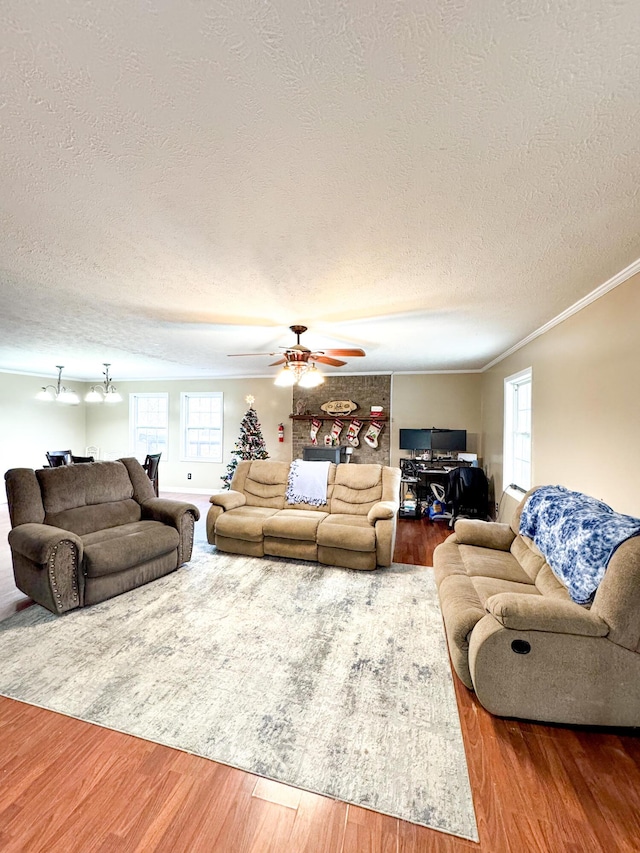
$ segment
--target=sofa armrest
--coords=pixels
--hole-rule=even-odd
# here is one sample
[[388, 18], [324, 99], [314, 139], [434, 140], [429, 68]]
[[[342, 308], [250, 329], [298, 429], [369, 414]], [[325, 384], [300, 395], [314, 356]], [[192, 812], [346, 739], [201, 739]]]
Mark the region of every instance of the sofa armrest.
[[379, 520], [387, 520], [393, 518], [399, 510], [399, 504], [393, 501], [380, 501], [369, 509], [367, 517], [369, 523], [374, 524]]
[[144, 518], [160, 522], [180, 530], [181, 522], [182, 518], [186, 512], [190, 512], [196, 522], [200, 517], [200, 513], [198, 508], [191, 503], [163, 498], [154, 497], [146, 500], [142, 504], [143, 519]]
[[151, 498], [143, 502], [142, 507], [143, 518], [158, 521], [176, 529], [179, 534], [179, 539], [177, 559], [178, 567], [191, 560], [194, 538], [194, 531], [195, 523], [200, 517], [199, 509], [191, 503], [161, 498]]
[[83, 555], [83, 545], [80, 537], [70, 531], [39, 523], [26, 523], [13, 528], [9, 533], [9, 542], [12, 552], [14, 575], [17, 587], [27, 595], [52, 612], [58, 614], [77, 608], [84, 603], [84, 577], [81, 570]]
[[546, 596], [512, 593], [499, 593], [488, 598], [485, 604], [486, 610], [504, 627], [516, 630], [528, 630], [596, 637], [606, 637], [610, 628], [605, 621], [592, 612], [573, 602], [555, 599]]
[[212, 495], [209, 500], [214, 505], [222, 507], [224, 511], [227, 511], [241, 506], [246, 503], [246, 498], [244, 494], [231, 490], [226, 492]]
[[515, 536], [509, 524], [496, 522], [488, 522], [475, 519], [458, 519], [455, 524], [456, 541], [460, 544], [482, 547], [503, 551], [509, 551]]
[[9, 533], [9, 544], [12, 549], [30, 561], [39, 565], [44, 565], [48, 563], [55, 548], [63, 542], [71, 542], [77, 550], [79, 563], [83, 557], [83, 545], [79, 536], [69, 531], [49, 525], [37, 523], [26, 523], [12, 529]]

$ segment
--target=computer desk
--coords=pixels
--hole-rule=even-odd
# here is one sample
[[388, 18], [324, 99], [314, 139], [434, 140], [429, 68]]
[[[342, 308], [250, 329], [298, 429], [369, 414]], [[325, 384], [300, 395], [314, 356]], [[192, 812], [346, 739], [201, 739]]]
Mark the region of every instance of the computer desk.
[[[422, 517], [422, 504], [429, 501], [433, 497], [430, 487], [432, 483], [447, 485], [450, 471], [458, 467], [471, 467], [471, 462], [455, 460], [421, 460], [400, 458], [400, 465], [402, 473], [401, 482], [401, 508], [400, 517]], [[404, 499], [408, 489], [415, 489], [416, 507], [408, 511], [404, 509]]]

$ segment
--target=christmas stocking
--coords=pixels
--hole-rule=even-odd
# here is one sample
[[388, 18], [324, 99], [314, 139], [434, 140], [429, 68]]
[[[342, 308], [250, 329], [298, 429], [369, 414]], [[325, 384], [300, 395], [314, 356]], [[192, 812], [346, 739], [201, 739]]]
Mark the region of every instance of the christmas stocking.
[[358, 434], [363, 424], [357, 419], [353, 419], [350, 423], [346, 437], [347, 443], [353, 447], [358, 447], [359, 443]]
[[314, 446], [318, 444], [317, 435], [319, 429], [321, 425], [320, 421], [314, 418], [312, 421], [310, 432], [310, 436], [311, 442]]
[[365, 442], [372, 448], [378, 448], [378, 437], [383, 427], [383, 425], [376, 421], [372, 421], [364, 437]]
[[339, 437], [344, 425], [343, 426], [343, 422], [338, 419], [336, 419], [333, 424], [330, 434], [331, 440], [332, 445], [338, 445], [339, 441]]

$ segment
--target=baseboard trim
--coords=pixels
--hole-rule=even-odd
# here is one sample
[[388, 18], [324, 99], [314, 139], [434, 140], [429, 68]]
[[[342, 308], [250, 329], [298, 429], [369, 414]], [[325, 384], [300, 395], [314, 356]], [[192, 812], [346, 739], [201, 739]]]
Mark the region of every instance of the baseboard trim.
[[173, 485], [168, 485], [160, 487], [160, 492], [166, 492], [203, 495], [211, 495], [223, 491], [222, 489], [214, 488], [203, 488], [185, 487]]

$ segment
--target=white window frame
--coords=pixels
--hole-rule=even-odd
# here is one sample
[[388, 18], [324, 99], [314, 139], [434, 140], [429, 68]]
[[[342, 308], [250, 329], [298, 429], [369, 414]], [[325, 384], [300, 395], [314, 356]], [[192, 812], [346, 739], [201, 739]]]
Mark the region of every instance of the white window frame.
[[[220, 464], [223, 460], [223, 435], [224, 415], [223, 392], [214, 391], [210, 392], [181, 392], [180, 407], [180, 462], [203, 462]], [[216, 455], [210, 456], [190, 455], [187, 450], [189, 443], [187, 438], [189, 429], [195, 429], [199, 427], [190, 427], [188, 422], [189, 402], [193, 398], [211, 398], [219, 400], [219, 414], [220, 422], [219, 427], [209, 426], [203, 428], [219, 432], [220, 437], [219, 446], [219, 451]]]
[[169, 396], [168, 392], [133, 392], [129, 394], [129, 435], [130, 453], [143, 462], [149, 450], [142, 454], [137, 452], [136, 434], [138, 425], [136, 418], [137, 411], [136, 400], [140, 398], [161, 398], [166, 400], [166, 430], [166, 446], [162, 450], [162, 460], [167, 461], [169, 457]]
[[[531, 488], [532, 480], [532, 368], [530, 367], [504, 378], [504, 434], [503, 457], [503, 485], [504, 491], [514, 485], [526, 491]], [[522, 396], [519, 392], [525, 385], [529, 385], [529, 409], [521, 408]], [[523, 430], [522, 415], [528, 411], [528, 423]]]

